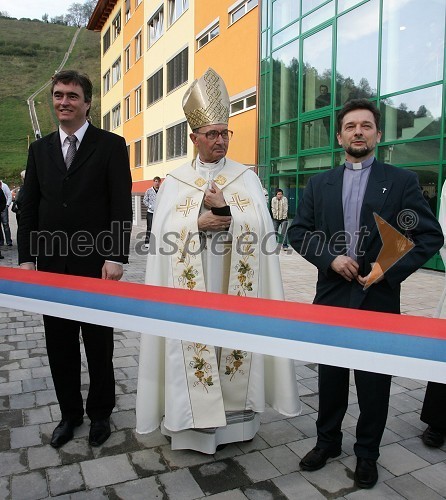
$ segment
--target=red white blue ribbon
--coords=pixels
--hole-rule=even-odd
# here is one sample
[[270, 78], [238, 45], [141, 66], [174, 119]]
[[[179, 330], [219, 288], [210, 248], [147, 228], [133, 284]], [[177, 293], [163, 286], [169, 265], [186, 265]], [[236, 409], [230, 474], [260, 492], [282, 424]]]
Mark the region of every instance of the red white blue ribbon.
[[263, 299], [256, 299], [88, 278], [8, 268], [2, 267], [0, 271], [0, 306], [56, 316], [149, 334], [222, 346], [307, 361], [446, 383], [446, 320], [348, 309]]

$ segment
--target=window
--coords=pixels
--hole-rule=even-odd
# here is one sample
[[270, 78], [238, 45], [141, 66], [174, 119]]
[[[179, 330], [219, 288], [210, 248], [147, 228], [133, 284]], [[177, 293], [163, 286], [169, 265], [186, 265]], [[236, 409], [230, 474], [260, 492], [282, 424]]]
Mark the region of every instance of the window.
[[125, 49], [125, 71], [127, 71], [129, 70], [131, 65], [130, 56], [130, 45], [128, 45]]
[[130, 0], [125, 0], [125, 21], [128, 22], [128, 21], [131, 17], [130, 2]]
[[139, 114], [141, 112], [142, 106], [142, 96], [141, 87], [138, 87], [135, 91], [135, 114]]
[[108, 70], [103, 77], [103, 95], [105, 95], [110, 89], [110, 70]]
[[112, 111], [112, 129], [114, 129], [120, 126], [121, 124], [121, 105], [119, 104], [113, 108]]
[[136, 0], [136, 7], [138, 7], [142, 2], [142, 0]]
[[105, 130], [110, 131], [110, 111], [103, 116], [102, 123], [102, 128]]
[[186, 48], [167, 63], [167, 92], [170, 92], [183, 83], [187, 81], [188, 77], [188, 49]]
[[135, 144], [135, 168], [140, 167], [141, 165], [141, 141], [136, 141]]
[[119, 12], [113, 20], [112, 25], [113, 41], [118, 37], [121, 31], [121, 11], [119, 11]]
[[162, 98], [163, 94], [163, 70], [162, 68], [147, 80], [147, 106]]
[[110, 28], [108, 28], [103, 37], [103, 54], [107, 53], [106, 52], [109, 48], [111, 43], [110, 38]]
[[150, 47], [163, 35], [164, 27], [164, 10], [163, 5], [150, 19], [147, 24], [147, 29], [148, 47]]
[[229, 24], [233, 24], [255, 7], [258, 5], [258, 0], [248, 0], [240, 4], [239, 4], [231, 11], [229, 11]]
[[185, 121], [177, 125], [171, 127], [166, 130], [167, 134], [167, 146], [166, 155], [167, 159], [171, 159], [187, 155], [187, 125], [186, 121]]
[[168, 0], [168, 24], [169, 26], [175, 22], [187, 9], [189, 5], [189, 0]]
[[197, 50], [201, 48], [206, 44], [209, 42], [218, 35], [220, 31], [218, 21], [215, 25], [214, 23], [213, 26], [197, 37]]
[[233, 115], [247, 110], [252, 109], [256, 106], [256, 93], [251, 93], [244, 97], [238, 98], [231, 102], [230, 107], [230, 114]]
[[135, 37], [135, 61], [136, 61], [141, 58], [142, 54], [142, 34], [140, 31]]
[[130, 114], [130, 96], [127, 96], [125, 99], [125, 119], [126, 121], [130, 119], [131, 115]]
[[156, 163], [163, 160], [163, 133], [162, 131], [147, 137], [147, 160], [148, 164]]
[[112, 66], [112, 85], [114, 85], [120, 80], [121, 76], [121, 57], [119, 57]]

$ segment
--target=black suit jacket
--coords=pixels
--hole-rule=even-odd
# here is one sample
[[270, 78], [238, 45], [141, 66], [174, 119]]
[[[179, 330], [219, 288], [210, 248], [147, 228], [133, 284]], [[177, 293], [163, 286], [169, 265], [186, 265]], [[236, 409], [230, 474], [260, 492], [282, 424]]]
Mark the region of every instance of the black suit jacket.
[[[372, 263], [377, 259], [382, 243], [373, 214], [375, 212], [394, 228], [412, 239], [416, 246], [386, 272], [384, 280], [371, 286], [366, 290], [356, 281], [349, 282], [331, 269], [330, 265], [337, 255], [345, 255], [344, 222], [342, 199], [342, 189], [344, 165], [310, 178], [299, 204], [297, 214], [288, 231], [288, 237], [291, 245], [305, 258], [318, 268], [318, 281], [314, 303], [320, 304], [396, 313], [400, 313], [400, 283], [420, 267], [442, 247], [443, 237], [439, 223], [433, 215], [421, 191], [416, 174], [410, 171], [375, 161], [372, 166], [361, 210], [360, 226], [368, 231], [364, 234], [362, 247], [364, 255], [358, 258], [359, 274], [364, 277], [370, 272]], [[416, 222], [408, 232], [403, 227], [412, 226], [411, 217]]]
[[132, 219], [131, 194], [131, 179], [128, 155], [125, 142], [122, 137], [97, 128], [89, 124], [71, 167], [67, 172], [62, 153], [59, 132], [54, 132], [30, 145], [21, 208], [21, 216], [18, 233], [19, 263], [37, 261], [38, 270], [94, 277], [100, 277], [104, 260], [128, 262], [129, 245]]

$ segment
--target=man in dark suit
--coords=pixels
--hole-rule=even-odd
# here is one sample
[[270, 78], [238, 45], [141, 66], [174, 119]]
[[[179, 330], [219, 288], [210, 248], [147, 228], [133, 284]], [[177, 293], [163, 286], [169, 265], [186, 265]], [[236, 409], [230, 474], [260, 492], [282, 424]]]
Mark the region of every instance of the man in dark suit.
[[[440, 227], [423, 196], [416, 176], [413, 172], [378, 162], [374, 156], [375, 147], [381, 138], [379, 110], [367, 99], [358, 99], [347, 102], [338, 114], [337, 135], [339, 145], [344, 148], [346, 160], [344, 165], [310, 178], [299, 205], [297, 215], [288, 232], [290, 244], [305, 258], [318, 268], [317, 288], [314, 303], [319, 304], [400, 314], [400, 284], [430, 258], [442, 246], [443, 238]], [[354, 370], [360, 413], [357, 425], [354, 449], [357, 459], [355, 482], [359, 488], [372, 488], [378, 479], [376, 461], [379, 455], [379, 447], [386, 422], [391, 381], [390, 375]], [[301, 468], [309, 471], [318, 470], [324, 466], [328, 458], [340, 455], [342, 442], [341, 424], [348, 406], [349, 372], [347, 368], [319, 365], [319, 410], [317, 422], [318, 443], [300, 462]], [[365, 287], [382, 245], [381, 239], [373, 216], [374, 212], [401, 233], [405, 232], [416, 245], [370, 286]]]
[[[126, 144], [122, 137], [96, 128], [87, 121], [92, 97], [92, 84], [88, 77], [75, 71], [62, 71], [54, 75], [51, 88], [54, 110], [60, 123], [59, 130], [30, 145], [21, 208], [21, 216], [18, 234], [19, 264], [22, 269], [43, 271], [113, 280], [119, 280], [123, 273], [123, 264], [127, 262], [132, 218], [131, 197], [131, 179]], [[73, 438], [73, 429], [82, 424], [84, 411], [80, 383], [81, 362], [79, 335], [81, 329], [88, 365], [90, 384], [86, 407], [86, 412], [91, 421], [89, 441], [92, 446], [101, 445], [111, 433], [109, 418], [115, 404], [115, 389], [113, 367], [113, 328], [44, 315], [45, 336], [49, 362], [62, 417], [52, 436], [51, 445], [57, 448]]]

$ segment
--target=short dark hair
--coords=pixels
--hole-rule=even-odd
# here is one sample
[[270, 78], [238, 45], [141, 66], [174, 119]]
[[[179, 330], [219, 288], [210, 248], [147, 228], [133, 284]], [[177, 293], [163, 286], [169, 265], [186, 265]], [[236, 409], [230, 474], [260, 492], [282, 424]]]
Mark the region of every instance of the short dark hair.
[[276, 190], [276, 196], [278, 193], [282, 193], [283, 195], [283, 190], [279, 188]]
[[153, 179], [153, 181], [161, 181], [161, 178], [159, 176], [155, 176]]
[[328, 92], [328, 86], [324, 84], [321, 84], [320, 86], [320, 90], [323, 88], [327, 89]]
[[[92, 94], [93, 88], [92, 83], [88, 75], [79, 72], [74, 70], [62, 70], [62, 71], [55, 73], [52, 78], [51, 91], [52, 95], [56, 84], [61, 83], [66, 84], [73, 83], [79, 85], [83, 89], [84, 97], [85, 102], [91, 103], [92, 99]], [[89, 112], [87, 109], [87, 116]]]
[[369, 110], [373, 114], [376, 126], [378, 131], [380, 130], [380, 122], [381, 114], [379, 110], [374, 103], [364, 98], [359, 99], [353, 99], [346, 102], [343, 107], [339, 112], [337, 116], [337, 132], [340, 133], [342, 126], [342, 121], [346, 114], [352, 111], [359, 109], [364, 109]]

